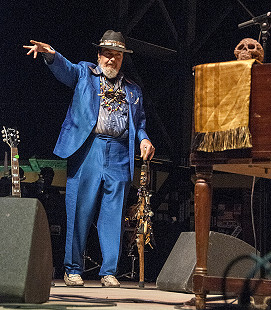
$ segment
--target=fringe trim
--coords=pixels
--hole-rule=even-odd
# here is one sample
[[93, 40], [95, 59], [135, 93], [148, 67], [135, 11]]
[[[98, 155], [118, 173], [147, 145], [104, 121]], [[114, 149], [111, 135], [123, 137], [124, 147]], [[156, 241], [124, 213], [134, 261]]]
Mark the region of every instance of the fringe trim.
[[213, 132], [200, 133], [196, 133], [194, 141], [192, 148], [193, 151], [199, 151], [208, 152], [223, 151], [233, 149], [251, 148], [252, 146], [251, 139], [251, 135], [248, 127], [238, 127], [238, 128], [225, 131]]

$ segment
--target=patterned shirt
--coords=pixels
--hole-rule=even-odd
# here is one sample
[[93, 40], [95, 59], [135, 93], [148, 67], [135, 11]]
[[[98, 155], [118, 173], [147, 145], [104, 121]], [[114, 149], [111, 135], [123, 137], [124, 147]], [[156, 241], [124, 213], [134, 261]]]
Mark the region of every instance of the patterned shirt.
[[107, 79], [103, 76], [102, 71], [98, 65], [95, 69], [91, 68], [92, 72], [100, 75], [101, 81], [101, 100], [100, 104], [98, 120], [96, 125], [93, 130], [95, 133], [110, 136], [124, 138], [128, 138], [128, 126], [129, 104], [125, 99], [120, 102], [112, 100], [112, 104], [107, 105], [104, 101], [104, 96], [102, 96], [102, 88], [104, 87], [110, 89], [114, 92], [120, 91], [125, 94], [123, 82], [123, 74], [119, 73], [116, 78], [111, 80]]

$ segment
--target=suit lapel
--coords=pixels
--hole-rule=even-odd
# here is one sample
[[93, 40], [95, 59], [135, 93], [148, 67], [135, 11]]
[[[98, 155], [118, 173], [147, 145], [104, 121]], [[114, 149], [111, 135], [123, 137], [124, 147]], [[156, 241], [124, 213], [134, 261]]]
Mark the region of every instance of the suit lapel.
[[92, 75], [91, 76], [92, 80], [92, 84], [94, 89], [93, 97], [94, 101], [94, 107], [93, 105], [95, 115], [98, 116], [100, 104], [100, 97], [98, 95], [100, 92], [100, 76]]
[[137, 104], [139, 99], [137, 99], [137, 95], [133, 88], [129, 85], [130, 86], [125, 86], [126, 94], [126, 99], [129, 104], [129, 108], [131, 112], [132, 117], [134, 120], [134, 117], [136, 109], [136, 104]]

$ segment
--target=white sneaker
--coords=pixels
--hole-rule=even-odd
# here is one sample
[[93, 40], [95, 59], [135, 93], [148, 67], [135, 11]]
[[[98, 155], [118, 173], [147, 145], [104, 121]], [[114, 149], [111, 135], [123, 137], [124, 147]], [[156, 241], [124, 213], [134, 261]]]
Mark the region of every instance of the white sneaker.
[[120, 283], [119, 282], [115, 277], [116, 276], [110, 275], [106, 275], [101, 278], [101, 282], [102, 286], [107, 287], [120, 287]]
[[64, 280], [65, 284], [68, 286], [84, 286], [84, 282], [79, 274], [71, 274], [67, 275], [65, 271]]

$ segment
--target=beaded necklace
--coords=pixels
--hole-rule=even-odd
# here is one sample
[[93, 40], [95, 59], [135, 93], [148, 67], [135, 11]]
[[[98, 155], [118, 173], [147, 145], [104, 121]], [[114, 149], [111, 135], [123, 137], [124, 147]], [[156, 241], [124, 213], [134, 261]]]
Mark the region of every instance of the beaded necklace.
[[108, 82], [105, 76], [101, 75], [100, 78], [100, 88], [101, 92], [102, 93], [98, 94], [101, 98], [102, 100], [101, 105], [109, 111], [109, 115], [111, 113], [119, 110], [122, 111], [122, 109], [121, 105], [127, 103], [125, 99], [126, 95], [126, 94], [121, 88], [121, 80], [123, 79], [118, 79], [116, 83], [114, 83], [111, 87]]

